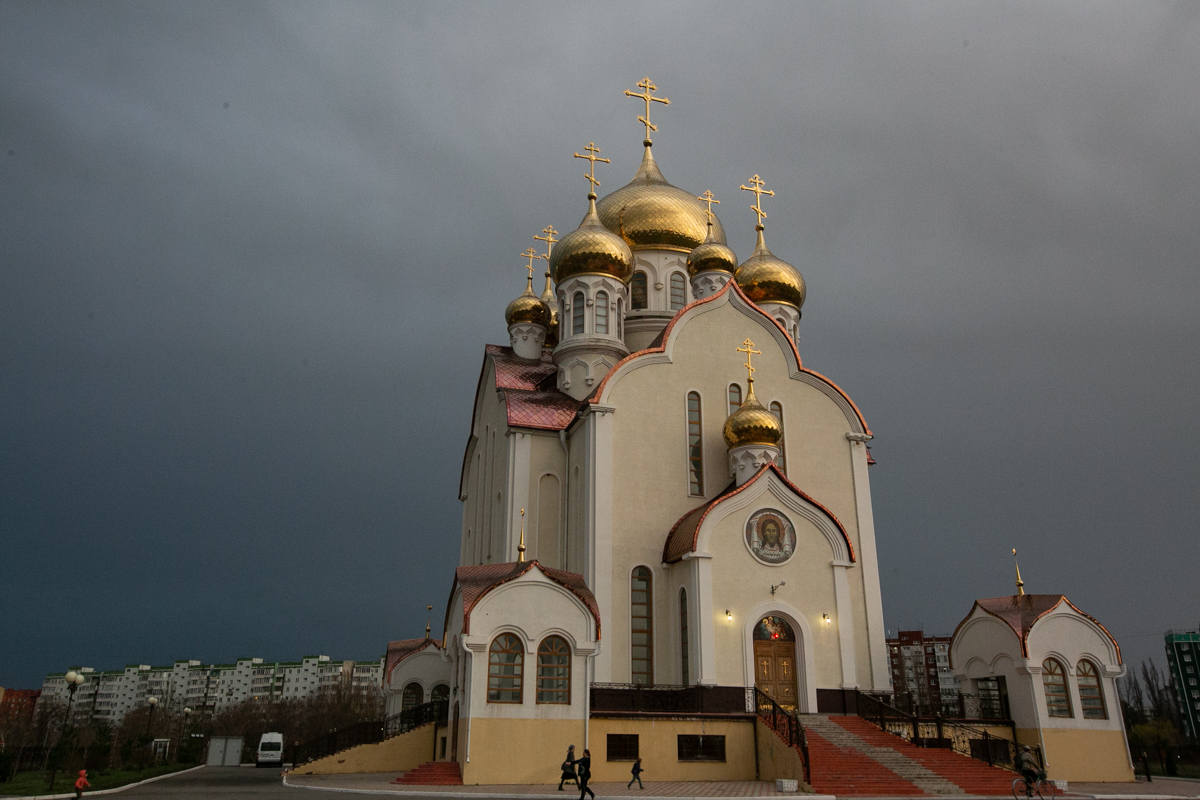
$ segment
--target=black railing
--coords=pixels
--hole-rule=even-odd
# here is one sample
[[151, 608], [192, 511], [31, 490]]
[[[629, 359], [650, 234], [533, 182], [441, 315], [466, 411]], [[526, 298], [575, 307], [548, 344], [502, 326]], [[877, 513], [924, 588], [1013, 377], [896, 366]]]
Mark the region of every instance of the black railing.
[[423, 704], [404, 710], [399, 713], [388, 718], [385, 722], [388, 737], [405, 733], [411, 730], [435, 722], [443, 725], [448, 720], [448, 701], [442, 700]]
[[[888, 703], [881, 697], [858, 692], [858, 715], [875, 724], [883, 730], [905, 739], [918, 746], [950, 749], [994, 766], [1016, 771], [1016, 760], [1022, 747], [1015, 742], [1015, 724], [1010, 720], [997, 720], [997, 724], [1011, 729], [1012, 739], [995, 735], [988, 731], [937, 715], [923, 716], [906, 712]], [[1039, 764], [1043, 763], [1040, 747], [1032, 747]]]
[[590, 687], [590, 713], [667, 714], [697, 714], [750, 715], [753, 711], [745, 687], [701, 686], [683, 686], [594, 683]]
[[966, 719], [1006, 721], [1010, 718], [1003, 698], [997, 693], [982, 692], [978, 694], [970, 693], [948, 692], [935, 697], [911, 692], [897, 692], [893, 695], [891, 704], [896, 708], [909, 714], [932, 717], [940, 715], [945, 718], [962, 720]]
[[297, 765], [325, 757], [357, 745], [377, 743], [389, 738], [431, 723], [445, 724], [447, 717], [448, 702], [443, 700], [424, 704], [408, 709], [385, 719], [363, 722], [340, 729], [333, 729], [327, 734], [295, 747], [292, 755], [293, 763]]
[[772, 698], [755, 687], [754, 692], [756, 714], [766, 725], [779, 734], [787, 745], [797, 748], [802, 757], [804, 781], [811, 785], [810, 763], [805, 730], [795, 713], [783, 708]]

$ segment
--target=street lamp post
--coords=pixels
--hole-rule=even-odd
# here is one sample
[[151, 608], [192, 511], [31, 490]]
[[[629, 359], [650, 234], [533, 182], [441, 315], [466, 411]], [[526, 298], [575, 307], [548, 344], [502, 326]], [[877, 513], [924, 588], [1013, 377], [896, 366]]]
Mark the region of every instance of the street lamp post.
[[176, 746], [176, 761], [179, 761], [180, 752], [184, 739], [184, 730], [190, 732], [190, 720], [193, 710], [189, 707], [184, 707], [182, 711], [183, 717], [181, 721], [181, 726], [179, 736], [179, 740]]
[[150, 734], [153, 716], [155, 708], [158, 702], [158, 698], [154, 696], [151, 696], [146, 699], [150, 709], [147, 722], [146, 733], [147, 737]]
[[65, 679], [69, 692], [69, 699], [64, 717], [63, 730], [64, 733], [69, 722], [71, 709], [75, 695], [78, 689], [84, 682], [86, 677], [81, 673], [77, 673], [72, 670], [66, 674]]

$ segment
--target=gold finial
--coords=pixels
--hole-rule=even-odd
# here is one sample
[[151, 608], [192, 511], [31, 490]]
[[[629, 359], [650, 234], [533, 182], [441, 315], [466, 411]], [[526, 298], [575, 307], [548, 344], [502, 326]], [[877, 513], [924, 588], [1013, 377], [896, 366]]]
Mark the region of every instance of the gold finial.
[[712, 209], [712, 204], [720, 204], [720, 201], [716, 199], [709, 189], [697, 198], [703, 201], [707, 204], [707, 209], [706, 213], [708, 218], [708, 226], [712, 226], [715, 215]]
[[525, 562], [525, 556], [524, 556], [526, 549], [524, 542], [524, 522], [525, 508], [520, 508], [521, 519], [520, 536], [518, 548], [518, 562]]
[[426, 639], [428, 639], [431, 631], [431, 626], [430, 622], [431, 618], [431, 611], [433, 607], [431, 604], [427, 606], [427, 622], [425, 632]]
[[551, 225], [543, 229], [544, 236], [534, 235], [533, 239], [546, 242], [547, 250], [545, 254], [537, 257], [549, 261], [553, 246], [558, 240], [554, 237], [557, 232]]
[[528, 279], [530, 288], [532, 284], [531, 282], [534, 269], [531, 262], [536, 258], [541, 258], [531, 246], [529, 248], [520, 255], [528, 259], [527, 267], [528, 273]]
[[1015, 548], [1013, 548], [1012, 552], [1016, 569], [1016, 586], [1018, 595], [1024, 595], [1024, 583], [1021, 577], [1019, 569], [1019, 563], [1017, 563], [1017, 552]]
[[761, 351], [753, 349], [754, 344], [748, 337], [743, 343], [742, 347], [736, 348], [738, 352], [744, 352], [747, 356], [747, 360], [744, 366], [748, 369], [748, 383], [750, 387], [750, 391], [752, 391], [753, 378], [752, 376], [755, 369], [752, 365], [752, 354], [761, 354]]
[[644, 124], [646, 128], [645, 140], [644, 144], [648, 146], [651, 144], [650, 133], [657, 130], [657, 126], [650, 122], [650, 114], [651, 102], [658, 102], [668, 106], [671, 102], [666, 98], [654, 97], [652, 93], [658, 89], [648, 76], [637, 83], [637, 87], [643, 89], [643, 93], [635, 93], [630, 90], [624, 90], [624, 95], [645, 100], [645, 116], [639, 116], [638, 120]]
[[739, 189], [753, 192], [756, 197], [756, 202], [751, 207], [758, 217], [758, 221], [756, 225], [756, 230], [762, 230], [764, 226], [762, 223], [767, 216], [761, 207], [761, 195], [775, 196], [773, 191], [764, 189], [765, 183], [756, 173], [749, 182], [752, 186], [741, 185]]
[[583, 155], [575, 152], [573, 157], [589, 160], [590, 164], [589, 171], [585, 176], [591, 185], [591, 189], [589, 193], [589, 198], [595, 198], [595, 188], [598, 188], [601, 184], [594, 176], [594, 168], [597, 161], [608, 164], [611, 160], [598, 157], [600, 149], [595, 146], [594, 142], [589, 142], [589, 144], [584, 148], [587, 154]]

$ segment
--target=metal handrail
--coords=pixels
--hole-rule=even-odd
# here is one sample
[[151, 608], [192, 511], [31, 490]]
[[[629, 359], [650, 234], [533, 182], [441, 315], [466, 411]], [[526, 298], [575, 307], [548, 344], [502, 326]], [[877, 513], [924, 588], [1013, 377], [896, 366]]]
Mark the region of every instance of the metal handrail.
[[754, 691], [756, 714], [765, 724], [781, 736], [788, 745], [797, 748], [802, 756], [804, 781], [811, 785], [811, 774], [809, 752], [805, 730], [796, 713], [783, 708], [769, 695], [755, 686]]

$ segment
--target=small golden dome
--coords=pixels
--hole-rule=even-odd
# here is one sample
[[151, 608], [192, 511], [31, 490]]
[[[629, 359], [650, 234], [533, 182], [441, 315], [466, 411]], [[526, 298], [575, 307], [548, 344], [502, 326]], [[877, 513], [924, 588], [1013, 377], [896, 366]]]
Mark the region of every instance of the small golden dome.
[[589, 194], [589, 209], [578, 228], [565, 235], [554, 248], [550, 258], [550, 268], [556, 282], [561, 284], [565, 280], [576, 275], [591, 274], [609, 275], [627, 284], [631, 280], [633, 258], [631, 250], [622, 238], [609, 230], [602, 224], [598, 215], [594, 194]]
[[735, 272], [734, 278], [745, 294], [755, 303], [771, 302], [792, 305], [799, 311], [803, 305], [806, 297], [806, 283], [796, 268], [771, 253], [764, 243], [762, 226], [758, 226], [757, 245], [754, 252]]
[[547, 328], [544, 346], [553, 348], [558, 342], [558, 335], [559, 321], [558, 306], [552, 284], [551, 273], [547, 271], [545, 288], [540, 298], [541, 302], [546, 306], [550, 313], [550, 317]]
[[723, 433], [724, 440], [729, 448], [746, 445], [762, 445], [778, 447], [783, 438], [783, 433], [780, 421], [775, 415], [762, 406], [755, 396], [753, 390], [753, 382], [751, 379], [746, 399], [736, 411], [728, 417], [724, 424]]
[[505, 313], [505, 318], [507, 325], [524, 324], [535, 324], [547, 327], [550, 321], [550, 309], [532, 292], [531, 277], [527, 279], [527, 285], [523, 293], [507, 305]]
[[715, 240], [710, 226], [709, 233], [704, 242], [692, 251], [687, 257], [687, 268], [689, 275], [693, 277], [700, 272], [717, 271], [732, 273], [738, 269], [738, 263], [736, 255], [731, 248]]
[[[655, 162], [651, 148], [647, 144], [641, 165], [630, 183], [599, 200], [597, 206], [601, 222], [610, 230], [621, 235], [632, 249], [662, 249], [690, 252], [705, 242], [708, 218], [705, 204], [691, 194], [668, 183]], [[719, 244], [726, 244], [725, 233], [720, 221], [714, 219], [713, 237]]]

